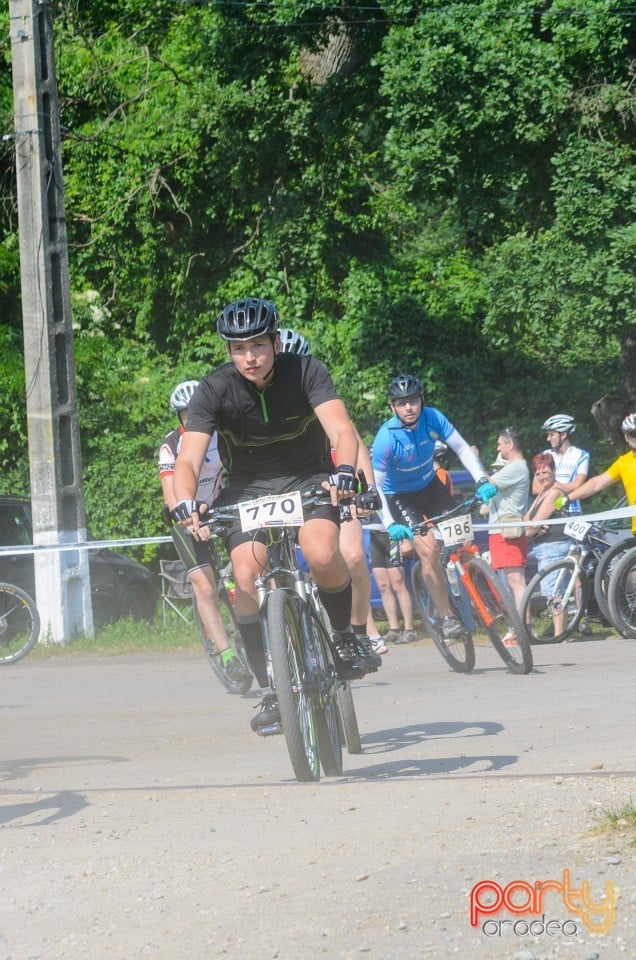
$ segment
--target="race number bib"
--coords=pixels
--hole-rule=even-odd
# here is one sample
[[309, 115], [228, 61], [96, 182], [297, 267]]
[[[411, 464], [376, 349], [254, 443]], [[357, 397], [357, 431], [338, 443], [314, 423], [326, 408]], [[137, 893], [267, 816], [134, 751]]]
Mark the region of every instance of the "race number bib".
[[468, 542], [473, 539], [473, 527], [471, 515], [463, 515], [438, 523], [437, 528], [440, 533], [445, 546], [451, 547], [458, 544]]
[[569, 537], [581, 542], [585, 539], [585, 537], [591, 526], [592, 525], [588, 522], [579, 519], [568, 521], [564, 527], [564, 534]]
[[265, 496], [238, 504], [241, 529], [246, 532], [267, 527], [301, 526], [304, 521], [300, 491], [278, 495]]

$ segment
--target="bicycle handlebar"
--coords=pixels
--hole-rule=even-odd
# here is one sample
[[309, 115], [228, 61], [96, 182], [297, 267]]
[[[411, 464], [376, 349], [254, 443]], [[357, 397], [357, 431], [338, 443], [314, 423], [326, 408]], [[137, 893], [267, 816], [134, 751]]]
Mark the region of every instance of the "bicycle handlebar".
[[[239, 504], [231, 504], [221, 507], [212, 507], [201, 517], [199, 527], [217, 527], [221, 529], [229, 528], [237, 519], [239, 515]], [[315, 507], [332, 503], [330, 491], [321, 487], [315, 486], [302, 493], [303, 506]], [[357, 494], [350, 498], [341, 500], [339, 504], [341, 511], [341, 519], [347, 520], [352, 518], [351, 509], [351, 502], [359, 509], [367, 509], [364, 499], [365, 494]]]
[[462, 512], [473, 507], [475, 503], [480, 502], [477, 497], [472, 496], [451, 509], [433, 517], [426, 518], [412, 528], [415, 534], [422, 535], [429, 531], [433, 527], [446, 520], [458, 515]]

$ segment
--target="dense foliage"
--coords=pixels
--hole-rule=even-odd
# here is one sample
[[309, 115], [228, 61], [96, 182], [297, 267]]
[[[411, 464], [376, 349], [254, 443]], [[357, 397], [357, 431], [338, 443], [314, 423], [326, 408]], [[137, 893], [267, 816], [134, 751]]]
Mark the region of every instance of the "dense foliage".
[[[575, 9], [563, 0], [524, 5], [512, 0], [431, 1], [419, 6], [391, 0], [328, 4], [291, 0], [268, 3], [183, 0], [53, 2], [79, 393], [87, 505], [96, 534], [152, 534], [160, 528], [155, 456], [161, 436], [172, 424], [167, 399], [171, 384], [199, 374], [223, 357], [212, 324], [222, 303], [239, 295], [265, 295], [276, 301], [286, 325], [299, 327], [329, 366], [360, 431], [369, 439], [385, 415], [386, 379], [403, 369], [419, 374], [427, 386], [428, 401], [446, 412], [466, 437], [491, 452], [498, 427], [513, 420], [528, 428], [528, 454], [542, 447], [541, 420], [561, 408], [578, 416], [580, 442], [594, 450], [596, 470], [610, 460], [589, 412], [591, 402], [614, 385], [622, 330], [636, 321], [636, 176], [633, 163], [636, 107], [636, 10], [602, 0], [586, 0]], [[3, 385], [0, 490], [20, 492], [28, 485], [13, 145], [5, 139], [0, 153], [2, 234], [0, 244], [0, 373]], [[0, 65], [0, 106], [6, 131], [13, 127], [8, 12], [3, 12], [4, 59]], [[346, 41], [342, 58], [332, 57], [335, 39]]]

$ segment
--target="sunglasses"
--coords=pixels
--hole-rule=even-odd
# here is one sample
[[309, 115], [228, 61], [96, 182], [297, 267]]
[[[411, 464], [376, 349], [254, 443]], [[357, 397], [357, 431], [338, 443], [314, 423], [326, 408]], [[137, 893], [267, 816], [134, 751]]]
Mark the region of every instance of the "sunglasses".
[[624, 431], [624, 436], [632, 438], [636, 438], [636, 430], [633, 430], [629, 431]]

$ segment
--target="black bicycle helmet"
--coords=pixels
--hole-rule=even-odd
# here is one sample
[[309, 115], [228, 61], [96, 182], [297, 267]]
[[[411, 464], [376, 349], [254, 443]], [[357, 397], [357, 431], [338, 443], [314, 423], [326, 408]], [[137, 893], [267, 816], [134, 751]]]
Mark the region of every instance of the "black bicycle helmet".
[[217, 332], [224, 341], [247, 340], [265, 334], [276, 334], [279, 322], [278, 312], [272, 303], [264, 299], [251, 297], [234, 301], [224, 308], [217, 321]]
[[406, 398], [419, 395], [421, 398], [423, 395], [423, 386], [420, 380], [414, 376], [405, 374], [401, 374], [390, 381], [387, 391], [389, 401]]

